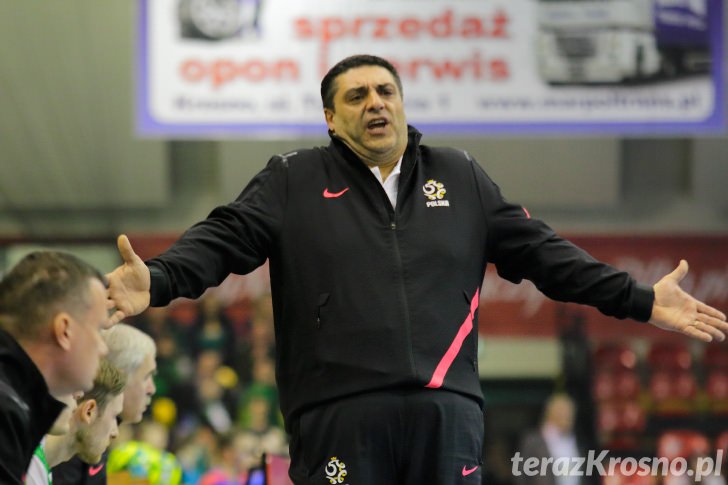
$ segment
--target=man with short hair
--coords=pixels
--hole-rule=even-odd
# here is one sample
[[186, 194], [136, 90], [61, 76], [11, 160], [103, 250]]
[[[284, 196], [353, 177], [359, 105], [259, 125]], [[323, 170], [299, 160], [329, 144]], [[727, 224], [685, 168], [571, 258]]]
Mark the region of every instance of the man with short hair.
[[[54, 484], [62, 480], [62, 472], [56, 465], [64, 462], [76, 455], [83, 461], [91, 464], [99, 462], [103, 454], [118, 435], [118, 421], [122, 411], [123, 403], [123, 393], [126, 382], [126, 376], [108, 361], [104, 359], [94, 382], [94, 387], [79, 399], [77, 408], [72, 416], [69, 433], [61, 436], [55, 436], [47, 435], [46, 440], [46, 450], [53, 450], [49, 454], [49, 464], [53, 469]], [[82, 479], [74, 482], [77, 485], [82, 485], [86, 482]]]
[[[102, 332], [102, 336], [109, 350], [106, 359], [127, 377], [127, 383], [123, 393], [123, 406], [119, 422], [132, 424], [140, 422], [156, 390], [153, 379], [156, 372], [156, 344], [150, 336], [135, 327], [122, 323], [118, 323], [111, 328]], [[55, 467], [55, 478], [54, 485], [76, 485], [81, 482], [90, 485], [103, 485], [107, 483], [106, 461], [108, 456], [105, 452], [100, 461], [88, 462], [75, 457]]]
[[517, 206], [505, 200], [497, 186], [467, 151], [421, 145], [421, 134], [405, 120], [402, 84], [394, 67], [383, 58], [358, 54], [338, 62], [325, 76], [320, 87], [324, 114], [331, 139], [330, 145], [274, 156], [233, 203], [213, 209], [207, 219], [193, 226], [168, 250], [145, 263], [134, 252], [125, 235], [117, 242], [124, 263], [109, 274], [111, 296], [117, 308], [112, 320], [139, 313], [149, 305], [162, 307], [178, 296], [196, 298], [232, 273], [246, 274], [269, 260], [275, 322], [277, 371], [281, 407], [291, 439], [291, 477], [296, 484], [323, 483], [447, 485], [480, 483], [483, 434], [483, 399], [477, 366], [477, 323], [480, 292], [487, 264], [494, 263], [502, 277], [515, 283], [528, 278], [549, 298], [594, 306], [607, 315], [643, 321], [705, 341], [725, 339], [726, 315], [686, 294], [678, 284], [688, 271], [686, 262], [651, 287], [638, 284], [631, 276], [596, 260]]
[[75, 392], [91, 389], [100, 358], [108, 351], [100, 335], [101, 328], [108, 326], [105, 279], [96, 269], [72, 255], [54, 251], [39, 251], [27, 255], [10, 270], [0, 282], [0, 397], [0, 484], [21, 484], [35, 449], [63, 409], [63, 405], [56, 398]]

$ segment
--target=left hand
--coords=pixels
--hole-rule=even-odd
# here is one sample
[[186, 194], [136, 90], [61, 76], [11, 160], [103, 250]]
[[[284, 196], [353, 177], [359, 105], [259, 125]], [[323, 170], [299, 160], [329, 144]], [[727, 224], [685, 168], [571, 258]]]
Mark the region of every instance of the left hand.
[[677, 268], [671, 273], [665, 276], [654, 285], [655, 298], [649, 323], [666, 330], [681, 332], [686, 335], [709, 343], [714, 339], [721, 341], [725, 340], [725, 335], [728, 331], [728, 325], [725, 314], [714, 308], [698, 300], [680, 288], [679, 283], [688, 274], [688, 264], [685, 260], [681, 260]]
[[124, 263], [106, 275], [108, 282], [108, 291], [107, 309], [114, 310], [108, 319], [111, 325], [116, 324], [124, 318], [138, 314], [145, 310], [150, 304], [150, 287], [151, 283], [149, 270], [142, 260], [134, 251], [126, 235], [120, 235], [117, 240], [118, 250]]

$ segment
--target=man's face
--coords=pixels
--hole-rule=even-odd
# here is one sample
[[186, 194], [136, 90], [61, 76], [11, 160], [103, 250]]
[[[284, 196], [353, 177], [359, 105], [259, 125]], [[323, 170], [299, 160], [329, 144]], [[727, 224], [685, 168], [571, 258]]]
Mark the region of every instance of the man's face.
[[111, 399], [100, 413], [97, 412], [95, 417], [89, 425], [81, 425], [77, 431], [76, 439], [79, 458], [86, 463], [94, 465], [100, 461], [104, 452], [118, 435], [118, 423], [117, 419], [121, 413], [123, 405], [123, 393]]
[[90, 279], [87, 296], [89, 304], [88, 308], [76, 312], [71, 316], [70, 331], [71, 346], [67, 358], [67, 369], [69, 385], [73, 387], [72, 391], [89, 391], [93, 386], [93, 380], [99, 367], [99, 360], [108, 353], [108, 349], [99, 331], [108, 325], [108, 318], [106, 306], [106, 289], [98, 279]]
[[557, 400], [552, 406], [550, 417], [550, 422], [558, 428], [561, 433], [568, 433], [572, 431], [574, 422], [575, 412], [574, 406], [571, 402], [564, 400]]
[[333, 101], [334, 110], [324, 109], [328, 127], [352, 149], [363, 161], [376, 165], [396, 162], [403, 153], [407, 145], [407, 126], [402, 96], [393, 75], [385, 68], [380, 66], [361, 66], [344, 72], [335, 78], [334, 85], [335, 93]]
[[124, 397], [122, 417], [124, 423], [137, 423], [141, 421], [143, 414], [151, 402], [151, 398], [156, 391], [153, 379], [156, 372], [156, 362], [153, 354], [147, 354], [139, 367], [133, 374], [128, 377], [127, 385], [124, 389]]
[[66, 406], [53, 424], [51, 428], [48, 432], [49, 435], [60, 436], [69, 432], [70, 426], [70, 420], [77, 407], [77, 402], [73, 394], [68, 394], [57, 399], [66, 405]]

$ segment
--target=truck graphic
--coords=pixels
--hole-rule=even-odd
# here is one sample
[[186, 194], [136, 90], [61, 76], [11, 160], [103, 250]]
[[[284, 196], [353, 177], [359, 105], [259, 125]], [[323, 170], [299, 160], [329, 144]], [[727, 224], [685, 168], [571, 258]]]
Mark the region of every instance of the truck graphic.
[[712, 0], [538, 0], [538, 28], [536, 52], [538, 70], [542, 79], [550, 84], [569, 83], [620, 83], [662, 76], [671, 77], [685, 73], [703, 73], [710, 69], [710, 59], [708, 19], [710, 15]]

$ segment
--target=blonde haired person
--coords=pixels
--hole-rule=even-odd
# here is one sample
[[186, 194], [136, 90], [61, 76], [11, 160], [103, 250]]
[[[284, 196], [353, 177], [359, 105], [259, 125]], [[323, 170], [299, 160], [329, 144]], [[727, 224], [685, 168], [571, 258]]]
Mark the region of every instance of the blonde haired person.
[[153, 339], [147, 334], [128, 324], [120, 323], [102, 332], [102, 336], [109, 350], [107, 359], [127, 376], [127, 385], [124, 391], [124, 404], [122, 414], [122, 423], [140, 423], [144, 413], [150, 404], [152, 397], [156, 391], [154, 380], [156, 373], [156, 345]]
[[[104, 359], [94, 381], [94, 387], [83, 395], [78, 401], [78, 406], [72, 415], [69, 432], [61, 436], [46, 436], [46, 453], [51, 468], [70, 459], [75, 455], [85, 462], [93, 464], [98, 462], [104, 452], [118, 435], [118, 419], [121, 413], [123, 404], [123, 391], [126, 384], [126, 376], [108, 361]], [[55, 483], [58, 475], [57, 470], [53, 469]], [[76, 484], [82, 485], [83, 481]]]
[[[153, 378], [156, 373], [156, 344], [149, 335], [134, 327], [123, 323], [118, 323], [111, 328], [102, 332], [102, 337], [109, 350], [106, 359], [121, 371], [127, 378], [127, 383], [123, 393], [123, 404], [120, 423], [139, 423], [150, 403], [153, 395], [156, 391]], [[87, 462], [77, 457], [57, 466], [57, 477], [54, 485], [77, 485], [81, 483], [92, 485], [102, 485], [107, 483], [106, 453], [96, 462]]]

